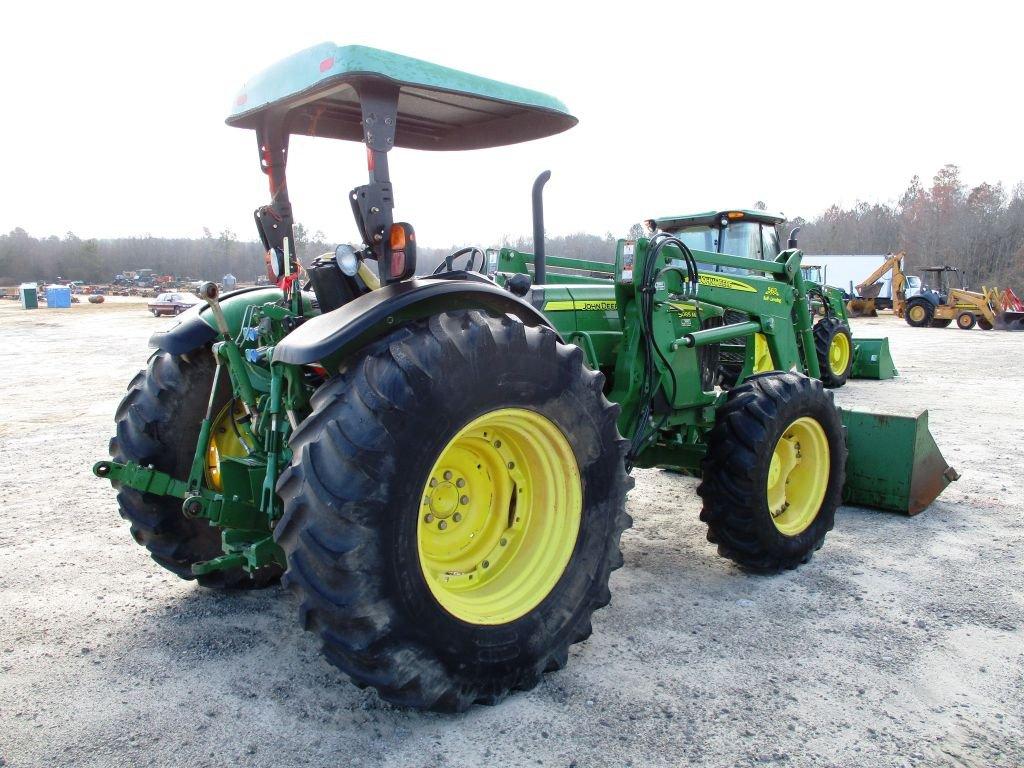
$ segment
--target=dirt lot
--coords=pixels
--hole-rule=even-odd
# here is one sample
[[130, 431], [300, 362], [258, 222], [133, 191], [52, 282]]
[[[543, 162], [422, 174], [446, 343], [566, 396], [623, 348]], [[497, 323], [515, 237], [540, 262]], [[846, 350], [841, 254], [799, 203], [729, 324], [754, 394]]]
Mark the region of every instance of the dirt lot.
[[350, 684], [320, 657], [313, 637], [298, 630], [289, 596], [278, 587], [256, 594], [217, 594], [179, 580], [158, 568], [130, 538], [108, 484], [91, 477], [90, 464], [105, 456], [114, 410], [125, 385], [146, 358], [146, 337], [162, 323], [132, 301], [25, 313], [6, 301], [0, 309], [2, 397], [0, 408], [0, 766], [270, 766], [613, 765], [1018, 766], [1024, 763], [1024, 590], [1021, 458], [1021, 386], [1024, 381], [1024, 334], [911, 328], [890, 318], [855, 322], [855, 335], [889, 335], [901, 376], [890, 382], [854, 381], [836, 394], [840, 403], [900, 411], [928, 406], [935, 439], [964, 477], [917, 519], [844, 507], [823, 551], [806, 567], [772, 579], [746, 575], [722, 560], [705, 540], [692, 479], [642, 470], [629, 504], [636, 526], [623, 537], [626, 566], [612, 577], [613, 605], [596, 615], [594, 636], [573, 649], [568, 667], [529, 692], [455, 718], [397, 710]]

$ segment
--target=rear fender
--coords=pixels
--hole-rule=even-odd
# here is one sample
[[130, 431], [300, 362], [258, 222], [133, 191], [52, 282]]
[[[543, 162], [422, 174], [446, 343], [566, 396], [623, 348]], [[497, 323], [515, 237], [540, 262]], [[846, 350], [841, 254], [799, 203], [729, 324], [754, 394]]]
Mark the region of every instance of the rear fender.
[[515, 316], [526, 325], [553, 327], [543, 313], [490, 281], [472, 273], [451, 273], [439, 278], [418, 278], [391, 284], [365, 294], [331, 312], [309, 319], [275, 346], [273, 361], [296, 365], [340, 360], [400, 327], [446, 311], [466, 309], [474, 309]]

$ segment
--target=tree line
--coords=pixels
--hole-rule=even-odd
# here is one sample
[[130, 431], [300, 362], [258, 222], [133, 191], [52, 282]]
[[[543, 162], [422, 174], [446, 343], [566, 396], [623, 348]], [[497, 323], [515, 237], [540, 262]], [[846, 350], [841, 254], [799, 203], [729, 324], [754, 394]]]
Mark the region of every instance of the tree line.
[[[906, 269], [930, 265], [952, 265], [968, 272], [973, 288], [983, 284], [1024, 288], [1024, 182], [1008, 193], [1001, 184], [965, 185], [956, 165], [946, 165], [937, 172], [928, 186], [915, 176], [897, 202], [859, 202], [850, 207], [832, 205], [817, 217], [792, 219], [784, 227], [801, 226], [800, 248], [811, 254], [907, 252]], [[35, 237], [18, 227], [0, 238], [0, 285], [30, 280], [49, 282], [59, 278], [106, 284], [119, 272], [147, 268], [181, 278], [218, 279], [229, 273], [247, 283], [263, 272], [263, 251], [258, 242], [241, 240], [229, 229], [216, 234], [205, 228], [202, 238], [162, 238], [149, 236], [125, 238], [82, 239], [69, 232], [63, 237]], [[548, 254], [613, 262], [617, 236], [609, 232], [602, 236], [583, 232], [545, 239]], [[322, 232], [309, 232], [300, 223], [295, 226], [296, 251], [304, 263], [334, 247]], [[419, 273], [427, 273], [459, 246], [447, 248], [419, 248]], [[496, 244], [532, 252], [533, 244], [529, 237], [512, 238], [505, 235]]]
[[792, 226], [800, 225], [799, 246], [807, 253], [826, 254], [907, 252], [904, 268], [911, 273], [923, 266], [954, 266], [967, 272], [972, 289], [985, 286], [1016, 287], [1018, 294], [1024, 287], [1024, 183], [1018, 183], [1009, 194], [1001, 184], [982, 183], [971, 187], [962, 182], [958, 166], [950, 164], [942, 167], [927, 186], [915, 175], [897, 203], [858, 203], [848, 209], [833, 204], [815, 219], [790, 221]]

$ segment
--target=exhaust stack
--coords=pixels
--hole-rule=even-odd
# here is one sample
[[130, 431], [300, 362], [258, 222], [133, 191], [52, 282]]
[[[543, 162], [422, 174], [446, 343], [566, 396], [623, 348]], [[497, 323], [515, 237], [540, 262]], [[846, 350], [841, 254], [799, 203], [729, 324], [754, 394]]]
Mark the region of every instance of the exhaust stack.
[[548, 170], [544, 170], [536, 179], [533, 185], [532, 196], [533, 230], [533, 242], [535, 273], [533, 281], [535, 285], [543, 285], [546, 280], [546, 259], [544, 239], [543, 192], [543, 188], [550, 178], [552, 173]]

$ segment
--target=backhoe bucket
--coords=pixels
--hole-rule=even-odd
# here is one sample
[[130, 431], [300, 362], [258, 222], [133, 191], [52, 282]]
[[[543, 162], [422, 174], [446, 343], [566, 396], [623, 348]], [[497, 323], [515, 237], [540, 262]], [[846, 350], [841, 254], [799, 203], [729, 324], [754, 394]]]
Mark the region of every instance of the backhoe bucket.
[[847, 433], [846, 440], [849, 454], [846, 465], [846, 480], [843, 492], [844, 503], [915, 515], [922, 511], [953, 481], [959, 478], [958, 472], [946, 463], [928, 428], [928, 411], [924, 410], [913, 416], [883, 414], [843, 409], [841, 415]]
[[854, 345], [854, 358], [850, 377], [857, 379], [874, 379], [881, 380], [893, 378], [899, 374], [892, 359], [887, 338], [879, 338], [875, 339], [853, 339]]
[[876, 303], [874, 298], [853, 298], [847, 302], [846, 307], [848, 315], [852, 317], [876, 317], [878, 314], [876, 308]]

